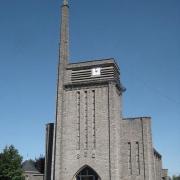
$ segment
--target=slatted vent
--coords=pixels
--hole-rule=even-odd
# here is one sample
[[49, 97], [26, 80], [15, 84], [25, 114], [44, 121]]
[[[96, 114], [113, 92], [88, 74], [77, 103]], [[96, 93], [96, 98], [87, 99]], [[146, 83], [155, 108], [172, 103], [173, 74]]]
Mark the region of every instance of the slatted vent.
[[119, 80], [119, 75], [116, 69], [112, 66], [108, 67], [104, 67], [100, 68], [100, 75], [94, 76], [92, 74], [92, 69], [86, 69], [76, 70], [72, 70], [71, 79], [72, 82], [78, 82], [87, 81], [91, 80], [89, 81], [98, 80], [103, 80], [112, 79]]

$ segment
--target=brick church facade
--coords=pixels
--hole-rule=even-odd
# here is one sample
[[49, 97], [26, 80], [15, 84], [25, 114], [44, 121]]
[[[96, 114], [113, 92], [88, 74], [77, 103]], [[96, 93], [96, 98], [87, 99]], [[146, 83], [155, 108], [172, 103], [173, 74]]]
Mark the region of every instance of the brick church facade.
[[56, 119], [55, 123], [47, 124], [46, 131], [46, 149], [45, 180], [163, 180], [167, 180], [167, 170], [162, 169], [162, 163], [161, 156], [153, 147], [151, 129], [151, 117], [124, 118], [122, 115], [122, 96], [124, 89], [120, 80], [120, 71], [116, 62], [113, 58], [107, 59], [96, 60], [74, 63], [69, 63], [69, 7], [68, 2], [64, 0], [61, 9], [61, 19], [60, 48], [58, 74], [57, 91], [56, 114]]

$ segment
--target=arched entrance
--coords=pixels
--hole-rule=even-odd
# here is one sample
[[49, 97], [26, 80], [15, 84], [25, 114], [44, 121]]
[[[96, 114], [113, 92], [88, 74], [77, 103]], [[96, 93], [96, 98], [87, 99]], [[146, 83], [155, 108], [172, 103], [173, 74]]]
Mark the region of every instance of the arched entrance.
[[98, 175], [93, 169], [88, 166], [86, 166], [82, 169], [81, 170], [76, 176], [76, 180], [100, 180], [99, 176]]

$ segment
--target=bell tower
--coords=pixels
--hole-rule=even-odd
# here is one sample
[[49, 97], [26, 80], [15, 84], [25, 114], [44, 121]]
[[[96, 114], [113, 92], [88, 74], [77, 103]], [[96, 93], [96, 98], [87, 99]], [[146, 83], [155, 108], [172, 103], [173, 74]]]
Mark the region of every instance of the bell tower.
[[67, 0], [64, 0], [61, 9], [61, 23], [60, 44], [59, 61], [58, 74], [57, 91], [56, 114], [56, 121], [54, 131], [52, 169], [52, 176], [51, 180], [101, 180], [115, 180], [120, 179], [119, 165], [120, 159], [120, 122], [122, 118], [121, 115], [121, 97], [123, 90], [119, 78], [120, 74], [118, 66], [113, 58], [94, 60], [76, 63], [69, 63], [69, 5]]

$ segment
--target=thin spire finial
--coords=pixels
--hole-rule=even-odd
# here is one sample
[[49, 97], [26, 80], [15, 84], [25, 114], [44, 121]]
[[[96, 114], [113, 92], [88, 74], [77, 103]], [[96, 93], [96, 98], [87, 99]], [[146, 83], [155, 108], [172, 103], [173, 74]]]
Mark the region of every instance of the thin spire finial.
[[68, 0], [63, 0], [63, 5], [68, 5]]

